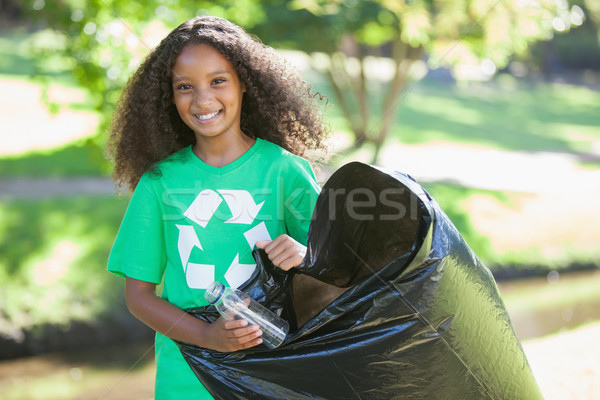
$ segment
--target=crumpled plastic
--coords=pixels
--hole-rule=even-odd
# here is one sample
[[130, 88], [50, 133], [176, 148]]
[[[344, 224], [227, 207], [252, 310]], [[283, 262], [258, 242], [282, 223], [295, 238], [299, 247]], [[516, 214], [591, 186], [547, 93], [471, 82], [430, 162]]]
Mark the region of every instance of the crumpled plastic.
[[[288, 274], [272, 266], [262, 250], [254, 250], [257, 268], [253, 276], [240, 288], [290, 322], [290, 333], [281, 347], [272, 350], [262, 346], [231, 353], [222, 353], [178, 342], [182, 353], [198, 378], [216, 399], [447, 399], [456, 400], [477, 399], [534, 400], [542, 397], [491, 274], [470, 249], [454, 226], [433, 198], [409, 176], [398, 172], [388, 172], [365, 164], [354, 162], [341, 167], [325, 184], [317, 201], [309, 233], [307, 251], [303, 264]], [[210, 322], [219, 317], [213, 306], [187, 310], [197, 317]]]

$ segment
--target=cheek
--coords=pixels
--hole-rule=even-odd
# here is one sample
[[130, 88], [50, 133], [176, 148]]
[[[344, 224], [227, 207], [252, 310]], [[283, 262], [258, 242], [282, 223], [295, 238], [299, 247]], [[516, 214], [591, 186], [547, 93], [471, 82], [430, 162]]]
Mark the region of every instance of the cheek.
[[187, 108], [184, 107], [181, 102], [175, 102], [174, 100], [174, 107], [176, 108], [177, 112], [182, 122], [189, 126], [187, 119], [189, 118], [187, 111]]
[[232, 103], [237, 103], [241, 104], [243, 101], [244, 92], [243, 90], [239, 90], [239, 91], [232, 92], [230, 96], [229, 97], [229, 101]]
[[177, 109], [180, 114], [185, 111], [188, 107], [188, 105], [185, 96], [180, 96], [182, 95], [177, 96], [177, 95], [173, 97], [173, 103]]

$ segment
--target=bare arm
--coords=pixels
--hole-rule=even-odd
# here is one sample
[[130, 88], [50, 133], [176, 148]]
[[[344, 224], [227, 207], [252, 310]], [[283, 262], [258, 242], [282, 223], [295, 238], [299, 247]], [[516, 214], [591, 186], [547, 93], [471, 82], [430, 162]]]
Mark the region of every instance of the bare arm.
[[262, 333], [256, 325], [250, 325], [244, 320], [226, 320], [220, 317], [213, 324], [200, 320], [156, 295], [156, 285], [151, 283], [126, 277], [126, 298], [128, 308], [132, 314], [154, 330], [173, 339], [222, 352], [229, 352], [244, 349], [258, 345], [263, 341], [260, 337]]

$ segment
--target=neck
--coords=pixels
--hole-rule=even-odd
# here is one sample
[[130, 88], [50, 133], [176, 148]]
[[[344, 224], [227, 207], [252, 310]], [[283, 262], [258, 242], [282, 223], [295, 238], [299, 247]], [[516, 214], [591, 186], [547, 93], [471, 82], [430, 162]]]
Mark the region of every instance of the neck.
[[233, 135], [226, 139], [222, 138], [217, 138], [197, 137], [196, 143], [193, 147], [193, 152], [204, 162], [209, 165], [220, 168], [236, 160], [249, 150], [255, 142], [255, 140], [243, 134], [238, 135]]

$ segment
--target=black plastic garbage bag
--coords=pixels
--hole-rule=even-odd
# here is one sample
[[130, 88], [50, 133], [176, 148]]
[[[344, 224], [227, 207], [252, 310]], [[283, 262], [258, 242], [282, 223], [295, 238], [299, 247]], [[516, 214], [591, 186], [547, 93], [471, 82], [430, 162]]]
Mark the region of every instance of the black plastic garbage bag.
[[[281, 347], [271, 350], [263, 346], [232, 353], [221, 353], [181, 343], [179, 348], [199, 379], [216, 399], [449, 399], [453, 400], [482, 399], [529, 400], [542, 398], [490, 272], [479, 261], [435, 201], [412, 178], [400, 173], [388, 173], [361, 163], [350, 163], [339, 169], [326, 183], [318, 199], [309, 233], [307, 254], [302, 265], [292, 274], [284, 273], [270, 264], [262, 251], [254, 252], [258, 267], [254, 276], [240, 288], [291, 322], [291, 333]], [[188, 310], [199, 318], [212, 322], [217, 316], [213, 307]]]

